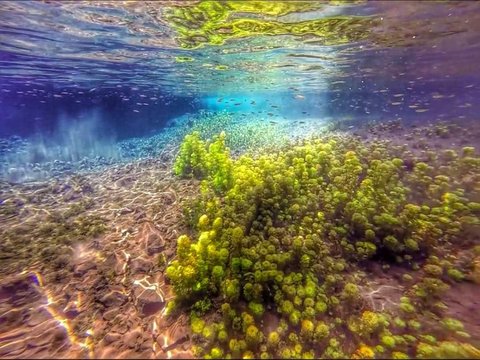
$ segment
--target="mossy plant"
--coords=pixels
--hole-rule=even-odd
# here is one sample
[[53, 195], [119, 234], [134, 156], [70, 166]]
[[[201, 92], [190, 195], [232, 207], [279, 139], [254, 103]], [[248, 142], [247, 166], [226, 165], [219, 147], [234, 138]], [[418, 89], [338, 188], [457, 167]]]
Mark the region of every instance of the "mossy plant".
[[[463, 175], [476, 172], [470, 160], [468, 167], [460, 158], [448, 162], [449, 170], [418, 161], [408, 170], [399, 149], [376, 143], [368, 145], [334, 136], [310, 140], [263, 155], [243, 155], [233, 160], [226, 145], [226, 135], [223, 133], [203, 143], [196, 134], [186, 137], [176, 161], [176, 174], [196, 177], [202, 180], [200, 194], [191, 210], [195, 213], [190, 236], [182, 235], [177, 240], [177, 256], [166, 269], [166, 275], [173, 287], [178, 304], [195, 316], [201, 317], [201, 309], [208, 313], [217, 310], [205, 307], [205, 299], [218, 299], [224, 325], [221, 335], [201, 328], [198, 318], [192, 316], [192, 330], [206, 341], [208, 355], [216, 347], [233, 357], [247, 356], [300, 357], [306, 354], [335, 358], [346, 357], [346, 350], [342, 346], [347, 330], [359, 346], [347, 354], [361, 357], [371, 355], [414, 356], [411, 345], [417, 340], [405, 336], [424, 330], [421, 320], [416, 317], [420, 309], [430, 309], [432, 299], [438, 300], [451, 286], [444, 281], [462, 280], [445, 261], [449, 246], [466, 241], [464, 226], [479, 226], [472, 220], [476, 206], [468, 206], [472, 193], [461, 188]], [[397, 318], [375, 309], [375, 299], [363, 287], [357, 272], [366, 263], [380, 260], [383, 271], [389, 272], [395, 259], [408, 270], [419, 269], [418, 276], [403, 275], [409, 289], [396, 306]], [[263, 324], [267, 312], [280, 318], [278, 329], [265, 331]], [[444, 324], [462, 331], [453, 321]], [[432, 161], [441, 161], [432, 154]], [[429, 353], [425, 347], [419, 353]]]

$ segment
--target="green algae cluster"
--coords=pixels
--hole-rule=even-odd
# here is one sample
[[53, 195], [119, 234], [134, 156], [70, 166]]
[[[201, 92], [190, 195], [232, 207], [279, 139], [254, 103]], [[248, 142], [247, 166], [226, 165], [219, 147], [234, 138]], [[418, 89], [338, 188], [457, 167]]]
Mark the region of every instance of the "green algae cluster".
[[[208, 142], [203, 142], [197, 132], [186, 136], [174, 165], [175, 175], [201, 179], [201, 196], [189, 205], [186, 212], [193, 231], [178, 238], [176, 258], [167, 265], [166, 274], [177, 296], [167, 307], [169, 314], [185, 310], [190, 312], [191, 327], [196, 344], [193, 348], [195, 356], [209, 358], [301, 358], [444, 357], [480, 357], [480, 351], [468, 341], [470, 336], [460, 321], [447, 316], [441, 296], [454, 284], [471, 278], [479, 225], [480, 161], [473, 148], [465, 147], [460, 154], [448, 149], [431, 159], [427, 165], [403, 147], [379, 141], [366, 145], [352, 138], [332, 135], [310, 140], [264, 155], [244, 155], [232, 160], [223, 133]], [[386, 272], [392, 264], [405, 269], [403, 291], [392, 309], [383, 311], [372, 307], [373, 292], [364, 291], [369, 280], [364, 271], [366, 263], [381, 263]], [[467, 252], [460, 262], [457, 254], [460, 248]]]
[[[165, 11], [165, 19], [177, 33], [177, 40], [181, 48], [190, 49], [198, 48], [207, 45], [222, 45], [228, 40], [258, 36], [262, 35], [271, 36], [282, 35], [307, 36], [322, 40], [325, 45], [334, 45], [347, 43], [364, 39], [368, 36], [369, 30], [376, 20], [368, 17], [352, 16], [337, 16], [293, 22], [278, 20], [285, 15], [319, 10], [325, 7], [325, 3], [310, 1], [213, 1], [209, 0], [199, 2], [190, 6], [169, 7]], [[345, 3], [337, 1], [329, 5], [340, 5]]]

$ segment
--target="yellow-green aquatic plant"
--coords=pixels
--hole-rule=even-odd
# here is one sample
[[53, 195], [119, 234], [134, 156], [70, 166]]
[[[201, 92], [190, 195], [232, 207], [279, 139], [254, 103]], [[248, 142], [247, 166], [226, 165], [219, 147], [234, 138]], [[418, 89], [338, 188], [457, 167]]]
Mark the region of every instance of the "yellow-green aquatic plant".
[[179, 154], [177, 157], [173, 168], [175, 175], [184, 177], [191, 176], [200, 178], [206, 175], [207, 171], [207, 152], [205, 148], [205, 143], [200, 138], [200, 132], [194, 132], [191, 134], [187, 135], [181, 145]]
[[[374, 353], [400, 358], [405, 354], [413, 356], [409, 331], [416, 334], [424, 328], [415, 317], [418, 308], [429, 308], [428, 299], [439, 298], [449, 286], [450, 277], [462, 278], [438, 265], [435, 256], [440, 259], [453, 244], [469, 242], [463, 227], [477, 226], [478, 207], [468, 205], [475, 191], [461, 188], [463, 173], [459, 172], [456, 181], [449, 182], [437, 177], [450, 170], [417, 162], [410, 172], [406, 168], [400, 151], [378, 142], [368, 145], [336, 136], [309, 140], [268, 154], [244, 155], [232, 160], [225, 144], [226, 134], [221, 134], [205, 144], [194, 134], [185, 140], [175, 164], [179, 175], [193, 175], [202, 179], [201, 194], [189, 210], [196, 212], [192, 238], [182, 235], [177, 241], [177, 257], [168, 266], [166, 272], [177, 296], [176, 301], [195, 316], [209, 310], [206, 299], [217, 299], [214, 303], [222, 304], [222, 340], [202, 328], [200, 335], [205, 339], [206, 353], [217, 356], [282, 356], [297, 357], [313, 355], [340, 358], [350, 354], [361, 358]], [[420, 269], [420, 263], [429, 257], [418, 281], [409, 288], [409, 297], [403, 296], [396, 305], [398, 316], [394, 319], [389, 314], [375, 310], [372, 297], [363, 289], [356, 274], [366, 261], [399, 262], [408, 267]], [[263, 333], [262, 322], [266, 312], [273, 312], [281, 319], [277, 330]], [[358, 345], [355, 349], [343, 349], [341, 340], [347, 330]], [[198, 333], [201, 323], [193, 316], [191, 329]], [[462, 331], [456, 322], [446, 319], [445, 325]], [[443, 185], [433, 192], [430, 185], [436, 181]], [[465, 167], [465, 173], [476, 173], [475, 167]], [[458, 164], [454, 162], [448, 166], [457, 168]], [[468, 157], [477, 159], [467, 150]], [[428, 353], [426, 347], [418, 353]]]
[[232, 163], [229, 151], [225, 144], [225, 133], [222, 133], [214, 138], [212, 142], [206, 143], [200, 139], [200, 132], [196, 131], [191, 134], [186, 135], [174, 164], [174, 173], [179, 176], [186, 177], [194, 177], [200, 179], [207, 178], [213, 188], [218, 191], [223, 191], [230, 187], [232, 176]]

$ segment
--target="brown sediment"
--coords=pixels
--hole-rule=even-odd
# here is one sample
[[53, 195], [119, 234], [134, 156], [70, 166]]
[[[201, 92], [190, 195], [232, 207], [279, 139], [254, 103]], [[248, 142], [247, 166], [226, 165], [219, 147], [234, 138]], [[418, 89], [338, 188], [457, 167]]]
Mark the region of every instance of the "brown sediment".
[[478, 334], [480, 334], [480, 312], [478, 311], [480, 304], [480, 286], [477, 284], [469, 282], [464, 282], [462, 283], [456, 284], [447, 292], [442, 300], [448, 308], [446, 312], [451, 317], [460, 320], [463, 324], [467, 333], [472, 334], [476, 334], [475, 339], [478, 345], [480, 342], [480, 338], [478, 338]]
[[[400, 120], [394, 120], [383, 122], [372, 122], [349, 130], [347, 131], [365, 141], [371, 141], [388, 140], [391, 145], [404, 146], [415, 155], [424, 155], [426, 151], [438, 151], [444, 149], [451, 149], [458, 150], [467, 145], [480, 149], [480, 128], [476, 121], [436, 121], [427, 123], [423, 125], [410, 125], [406, 124]], [[343, 124], [338, 124], [339, 129], [345, 128]]]
[[379, 263], [371, 262], [367, 264], [369, 268], [365, 275], [365, 280], [363, 284], [359, 286], [360, 293], [363, 299], [364, 303], [362, 307], [368, 309], [378, 312], [391, 311], [397, 307], [400, 302], [399, 300], [406, 288], [404, 284], [402, 284], [401, 275], [408, 272], [406, 269], [398, 266], [391, 266], [387, 273]]
[[[2, 279], [0, 283], [0, 295], [2, 302], [0, 309], [0, 357], [17, 357], [108, 358], [117, 357], [138, 358], [175, 357], [178, 351], [181, 357], [190, 357], [185, 342], [187, 319], [183, 318], [182, 327], [162, 319], [165, 303], [172, 295], [163, 275], [165, 264], [159, 263], [159, 254], [163, 254], [165, 263], [173, 257], [177, 234], [186, 232], [181, 209], [181, 200], [196, 193], [195, 181], [174, 179], [170, 171], [171, 161], [161, 161], [141, 161], [123, 166], [116, 166], [101, 173], [66, 178], [63, 182], [57, 181], [26, 185], [17, 185], [2, 188], [2, 194], [6, 202], [19, 204], [13, 214], [3, 215], [2, 237], [7, 239], [12, 253], [2, 252]], [[71, 230], [80, 229], [82, 218], [100, 219], [101, 224], [86, 224], [87, 230], [74, 236]], [[91, 226], [101, 226], [100, 231], [89, 234]], [[58, 231], [66, 222], [72, 226]], [[48, 248], [48, 256], [41, 255]]]

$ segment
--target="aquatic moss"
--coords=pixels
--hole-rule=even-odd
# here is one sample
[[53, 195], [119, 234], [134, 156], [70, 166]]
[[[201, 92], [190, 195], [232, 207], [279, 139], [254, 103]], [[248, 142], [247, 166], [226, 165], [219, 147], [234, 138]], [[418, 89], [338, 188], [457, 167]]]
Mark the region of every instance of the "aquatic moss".
[[[211, 142], [207, 143], [203, 142], [200, 137], [200, 133], [195, 131], [191, 134], [186, 136], [174, 164], [174, 173], [179, 176], [188, 177], [195, 177], [201, 179], [206, 177], [213, 188], [219, 191], [229, 187], [231, 180], [231, 170], [232, 166], [229, 151], [225, 144], [225, 133], [222, 133], [214, 138]], [[204, 222], [208, 222], [208, 217], [204, 218], [200, 217], [199, 227], [202, 227]]]
[[181, 146], [179, 154], [177, 157], [173, 168], [176, 175], [202, 177], [206, 175], [206, 162], [207, 152], [198, 132], [194, 132], [186, 136]]
[[419, 343], [416, 349], [416, 356], [419, 358], [460, 358], [464, 359], [471, 358], [480, 358], [480, 351], [476, 348], [469, 344], [459, 342], [449, 341], [443, 341], [436, 345], [431, 345], [424, 343]]
[[[401, 149], [378, 144], [365, 145], [351, 139], [334, 136], [310, 140], [266, 154], [244, 155], [232, 160], [225, 146], [226, 135], [222, 134], [208, 143], [199, 141], [196, 150], [199, 154], [181, 151], [177, 160], [186, 164], [204, 155], [203, 171], [197, 173], [202, 180], [201, 193], [192, 209], [198, 211], [193, 240], [185, 235], [178, 237], [177, 258], [169, 264], [166, 273], [183, 308], [194, 312], [196, 303], [207, 298], [223, 300], [221, 307], [229, 346], [222, 347], [226, 341], [225, 336], [217, 343], [203, 334], [208, 343], [214, 343], [232, 357], [243, 355], [261, 356], [260, 348], [265, 345], [273, 356], [300, 356], [311, 351], [317, 356], [340, 358], [355, 351], [342, 348], [342, 331], [349, 331], [353, 339], [372, 348], [382, 346], [393, 353], [413, 355], [404, 336], [421, 331], [422, 323], [414, 318], [419, 309], [429, 308], [431, 298], [439, 298], [450, 286], [442, 281], [443, 267], [439, 265], [451, 246], [469, 242], [464, 226], [477, 226], [471, 207], [467, 206], [475, 190], [467, 191], [461, 187], [464, 174], [476, 173], [479, 169], [475, 167], [459, 168], [461, 159], [445, 164], [441, 158], [433, 158], [434, 164], [417, 161], [410, 171], [403, 165]], [[391, 321], [389, 315], [369, 308], [368, 297], [353, 274], [367, 261], [382, 261], [385, 272], [397, 258], [411, 259], [404, 265], [416, 269], [421, 263], [425, 274], [411, 287], [409, 297], [403, 296], [398, 307], [400, 318]], [[266, 309], [271, 309], [281, 318], [281, 324], [275, 333], [263, 333], [262, 320]], [[448, 173], [457, 178], [439, 191], [429, 191], [429, 185]], [[345, 321], [347, 329], [340, 330]]]
[[362, 344], [354, 353], [352, 356], [352, 358], [357, 359], [371, 359], [375, 358], [375, 354], [374, 350], [370, 347], [365, 345], [366, 344]]
[[464, 328], [463, 323], [458, 320], [451, 318], [446, 318], [442, 320], [442, 325], [446, 327], [448, 330], [453, 331], [462, 331]]
[[460, 270], [452, 268], [447, 271], [447, 275], [452, 279], [458, 282], [462, 281], [465, 277], [465, 276]]
[[384, 336], [382, 336], [381, 340], [382, 344], [388, 348], [394, 348], [396, 343], [394, 337], [386, 335]]

